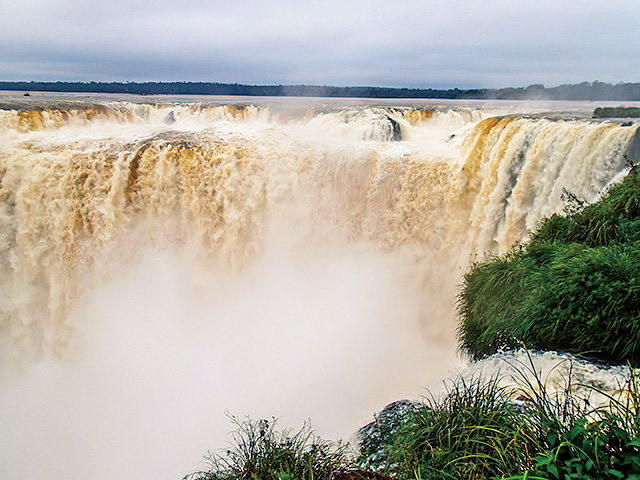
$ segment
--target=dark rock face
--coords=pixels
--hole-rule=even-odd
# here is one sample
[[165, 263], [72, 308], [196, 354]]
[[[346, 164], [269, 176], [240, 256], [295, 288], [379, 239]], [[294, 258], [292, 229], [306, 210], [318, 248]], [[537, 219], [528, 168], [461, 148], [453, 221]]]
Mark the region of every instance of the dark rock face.
[[164, 122], [166, 125], [170, 125], [176, 122], [175, 116], [173, 111], [172, 111], [165, 117]]
[[373, 421], [363, 427], [357, 432], [356, 436], [360, 450], [360, 457], [367, 465], [376, 466], [384, 464], [385, 448], [393, 443], [396, 432], [410, 414], [423, 406], [418, 402], [404, 399], [394, 402], [385, 407], [381, 412], [376, 415]]
[[392, 480], [392, 477], [383, 474], [365, 470], [360, 469], [356, 469], [340, 473], [335, 478], [335, 480]]
[[391, 138], [392, 141], [401, 141], [402, 139], [402, 134], [400, 124], [395, 120], [389, 116], [387, 116], [387, 118], [390, 122], [392, 131]]
[[629, 145], [626, 156], [628, 162], [637, 163], [640, 159], [640, 128], [637, 128], [632, 140]]

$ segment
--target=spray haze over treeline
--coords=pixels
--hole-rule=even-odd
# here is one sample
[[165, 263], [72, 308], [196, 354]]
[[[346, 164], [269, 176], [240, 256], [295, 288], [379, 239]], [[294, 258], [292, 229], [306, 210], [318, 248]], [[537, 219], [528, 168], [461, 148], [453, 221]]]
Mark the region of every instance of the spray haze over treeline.
[[596, 81], [577, 84], [563, 85], [548, 88], [540, 84], [533, 84], [526, 87], [511, 87], [495, 89], [480, 88], [470, 89], [395, 88], [371, 86], [348, 86], [344, 87], [309, 85], [254, 85], [201, 82], [67, 82], [0, 82], [0, 90], [67, 92], [115, 93], [142, 94], [161, 94], [273, 96], [335, 97], [378, 98], [423, 98], [446, 99], [486, 99], [509, 100], [571, 100], [640, 101], [640, 83], [624, 83], [612, 84]]

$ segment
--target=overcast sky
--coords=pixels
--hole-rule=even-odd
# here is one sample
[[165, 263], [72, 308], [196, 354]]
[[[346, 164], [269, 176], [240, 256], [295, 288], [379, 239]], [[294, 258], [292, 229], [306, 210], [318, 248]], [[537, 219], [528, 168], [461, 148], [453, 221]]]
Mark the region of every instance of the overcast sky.
[[18, 0], [5, 2], [0, 11], [0, 80], [125, 81], [202, 81], [259, 84], [312, 84], [345, 86], [362, 85], [449, 88], [524, 86], [537, 82], [549, 86], [586, 81], [640, 82], [640, 1], [636, 0], [325, 0], [321, 1], [293, 0]]

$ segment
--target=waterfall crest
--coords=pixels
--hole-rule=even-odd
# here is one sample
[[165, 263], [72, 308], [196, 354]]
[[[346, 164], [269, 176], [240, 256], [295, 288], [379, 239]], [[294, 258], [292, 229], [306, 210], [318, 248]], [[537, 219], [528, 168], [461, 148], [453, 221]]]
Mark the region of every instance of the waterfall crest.
[[[371, 242], [384, 251], [405, 248], [431, 268], [437, 263], [443, 269], [464, 268], [470, 255], [504, 252], [516, 242], [524, 241], [541, 218], [562, 210], [562, 188], [590, 202], [619, 174], [634, 151], [637, 128], [623, 127], [614, 123], [515, 116], [482, 118], [480, 113], [407, 108], [312, 109], [299, 118], [276, 116], [268, 108], [248, 106], [142, 105], [121, 103], [64, 109], [48, 108], [27, 111], [3, 110], [1, 117], [6, 146], [0, 154], [0, 265], [1, 323], [4, 334], [28, 350], [63, 349], [69, 337], [68, 310], [82, 293], [87, 274], [101, 269], [101, 259], [113, 256], [135, 232], [144, 232], [145, 242], [188, 250], [192, 256], [242, 269], [261, 255], [267, 237], [283, 218], [294, 219], [307, 237], [322, 237], [327, 243]], [[422, 144], [420, 134], [454, 126], [457, 130], [436, 139], [444, 154], [434, 154], [429, 144]]]

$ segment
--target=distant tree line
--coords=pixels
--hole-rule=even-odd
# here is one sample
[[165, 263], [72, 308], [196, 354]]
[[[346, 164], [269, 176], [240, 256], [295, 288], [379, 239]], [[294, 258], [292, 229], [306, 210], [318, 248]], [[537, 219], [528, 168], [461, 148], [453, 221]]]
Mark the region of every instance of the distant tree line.
[[467, 99], [547, 100], [580, 100], [584, 101], [599, 100], [640, 101], [640, 83], [628, 83], [610, 84], [598, 81], [547, 88], [543, 85], [536, 84], [518, 88], [484, 89], [430, 89], [371, 87], [346, 87], [303, 85], [253, 85], [198, 82], [128, 82], [124, 83], [114, 82], [0, 82], [0, 90], [25, 91], [108, 93], [147, 95], [178, 95], [182, 94], [199, 95], [279, 96], [332, 97]]

